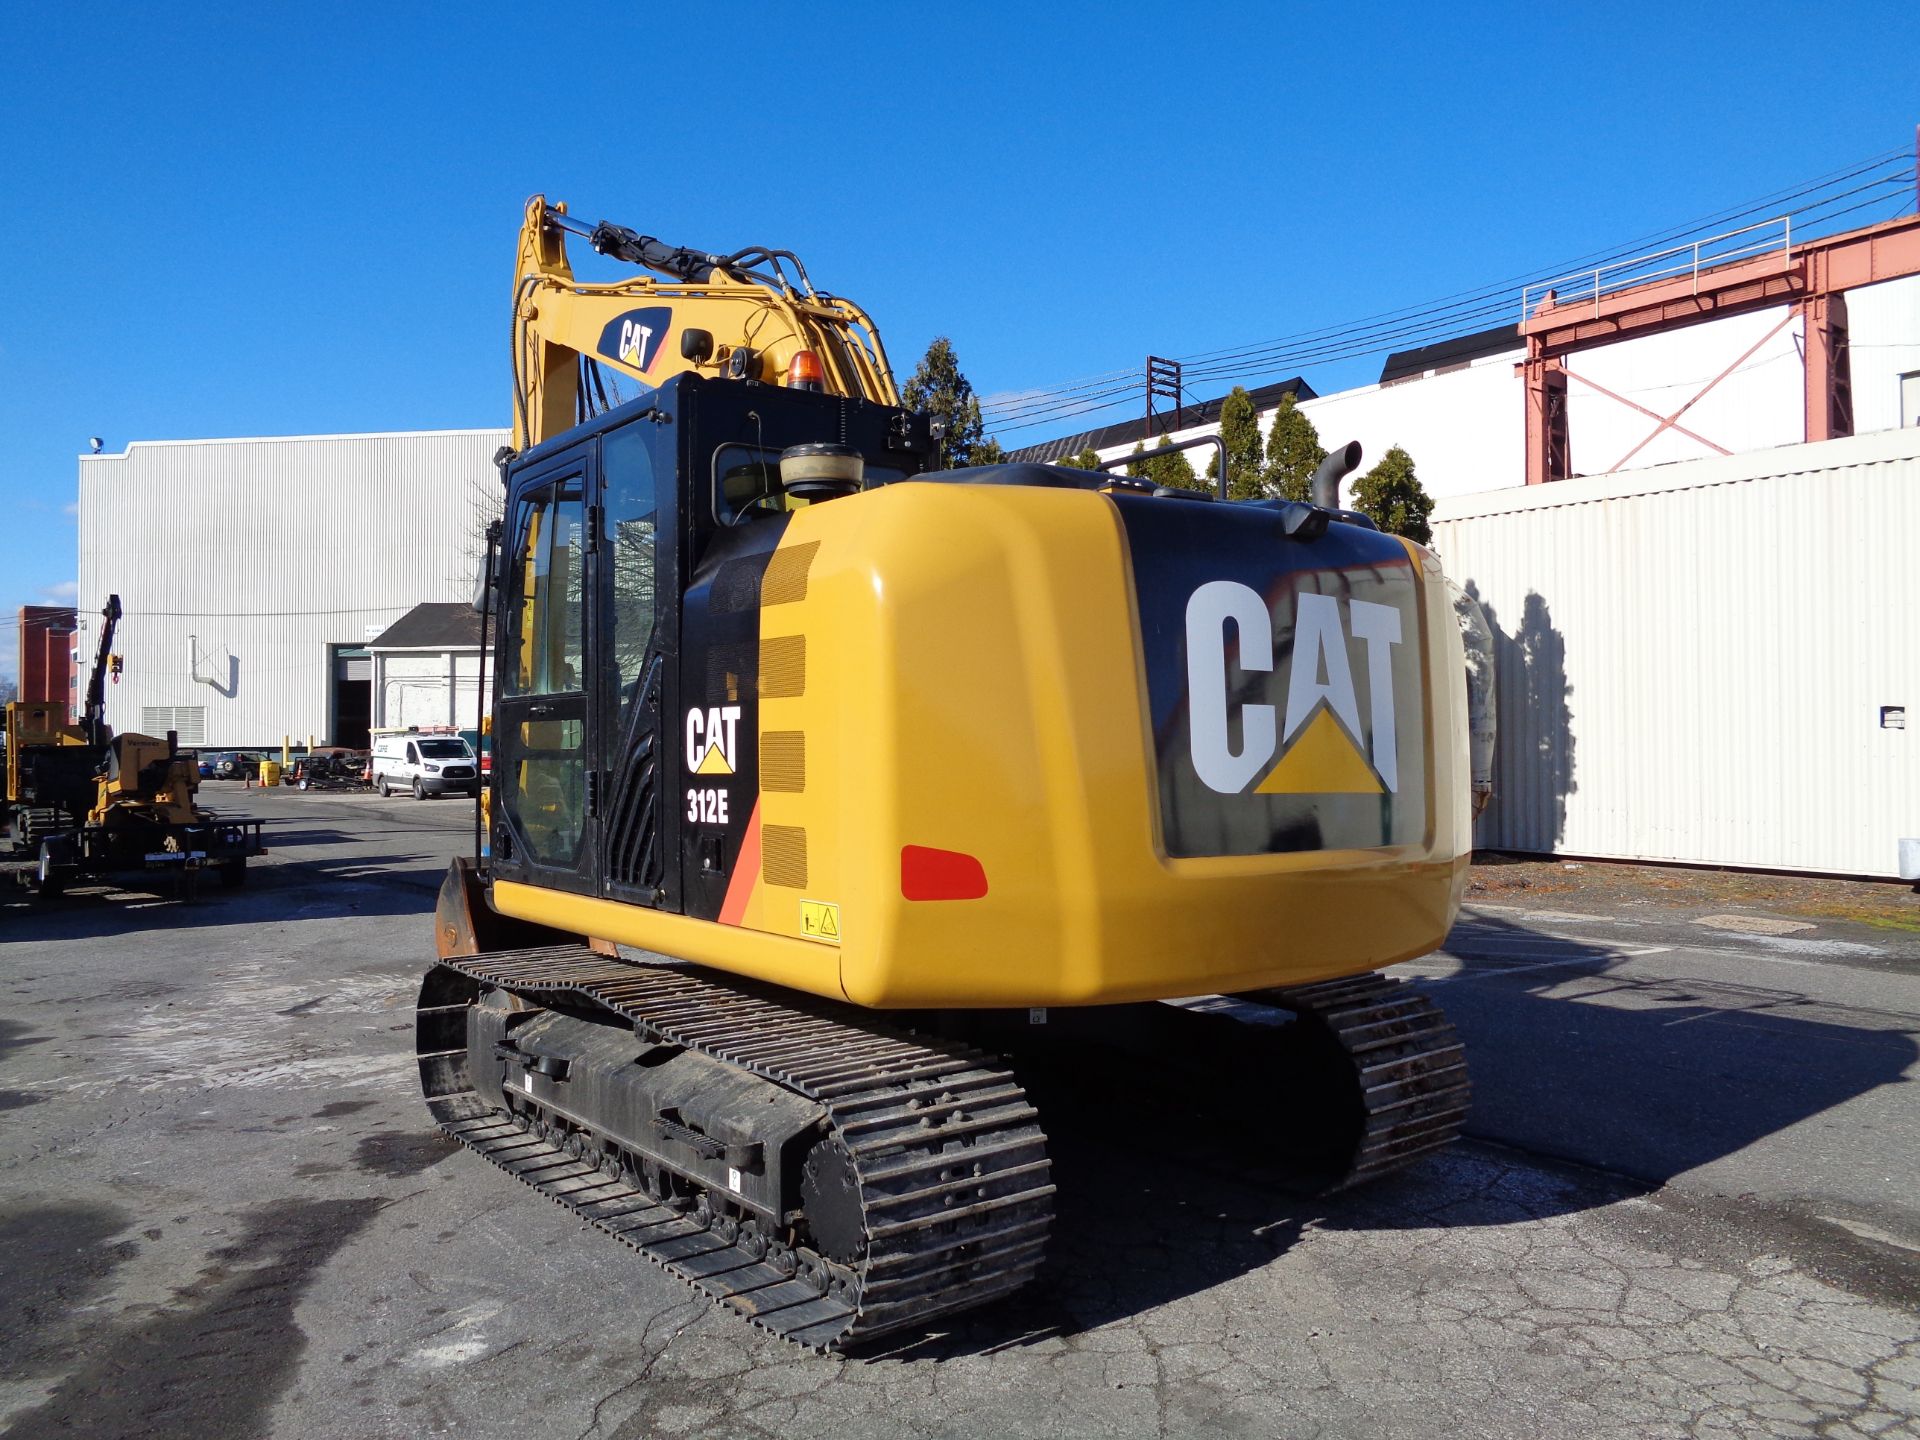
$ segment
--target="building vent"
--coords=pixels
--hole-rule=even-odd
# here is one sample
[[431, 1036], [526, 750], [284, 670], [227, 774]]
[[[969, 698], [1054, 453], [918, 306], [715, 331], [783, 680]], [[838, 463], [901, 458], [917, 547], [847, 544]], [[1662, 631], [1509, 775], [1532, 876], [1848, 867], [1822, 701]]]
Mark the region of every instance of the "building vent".
[[191, 747], [205, 745], [205, 706], [181, 706], [177, 707], [141, 707], [141, 728], [143, 733], [156, 738], [162, 738], [170, 731], [176, 732], [180, 746]]

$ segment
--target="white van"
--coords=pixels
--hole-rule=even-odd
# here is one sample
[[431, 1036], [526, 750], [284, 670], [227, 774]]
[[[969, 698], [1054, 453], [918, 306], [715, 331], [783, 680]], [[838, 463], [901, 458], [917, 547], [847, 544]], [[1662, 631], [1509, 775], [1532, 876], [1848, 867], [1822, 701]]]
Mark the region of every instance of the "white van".
[[447, 793], [477, 795], [481, 783], [477, 760], [467, 741], [459, 735], [425, 735], [410, 733], [377, 736], [372, 755], [372, 780], [381, 796], [389, 796], [396, 790], [410, 790], [415, 799]]

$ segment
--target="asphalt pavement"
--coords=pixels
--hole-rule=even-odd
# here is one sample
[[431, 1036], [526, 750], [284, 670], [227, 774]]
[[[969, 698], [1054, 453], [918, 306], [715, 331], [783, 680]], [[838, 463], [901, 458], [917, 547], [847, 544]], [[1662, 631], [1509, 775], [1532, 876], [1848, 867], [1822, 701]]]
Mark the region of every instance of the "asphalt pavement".
[[431, 1130], [416, 1096], [410, 1044], [412, 993], [431, 946], [428, 910], [447, 857], [470, 844], [470, 805], [206, 787], [210, 804], [265, 816], [273, 851], [243, 888], [198, 899], [90, 891], [51, 905], [0, 895], [0, 1434], [171, 1437], [582, 1436], [1697, 1436], [1920, 1434], [1920, 934], [1769, 914], [1762, 904], [1727, 914], [1570, 897], [1472, 906], [1442, 953], [1401, 969], [1453, 1015], [1468, 1040], [1477, 1090], [1470, 1138], [1442, 1157], [1351, 1195], [1304, 1200], [1244, 1156], [1230, 1114], [1147, 1124], [1150, 1075], [1045, 1097], [1061, 1198], [1052, 1262], [1041, 1284], [941, 1331], [851, 1358], [812, 1357], [755, 1332]]

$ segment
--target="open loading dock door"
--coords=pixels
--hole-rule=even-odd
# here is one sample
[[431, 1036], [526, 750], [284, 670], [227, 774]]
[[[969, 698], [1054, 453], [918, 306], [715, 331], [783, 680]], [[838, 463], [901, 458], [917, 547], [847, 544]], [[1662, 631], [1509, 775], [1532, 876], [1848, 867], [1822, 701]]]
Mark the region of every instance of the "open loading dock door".
[[332, 706], [328, 734], [331, 744], [353, 749], [367, 748], [371, 744], [372, 683], [372, 662], [368, 651], [362, 647], [335, 647], [333, 662]]

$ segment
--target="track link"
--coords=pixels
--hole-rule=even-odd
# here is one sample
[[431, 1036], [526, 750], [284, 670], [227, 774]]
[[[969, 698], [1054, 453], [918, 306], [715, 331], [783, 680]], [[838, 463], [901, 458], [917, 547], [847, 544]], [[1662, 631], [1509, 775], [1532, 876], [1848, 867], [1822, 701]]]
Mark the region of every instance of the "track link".
[[[985, 1303], [1025, 1285], [1043, 1259], [1054, 1194], [1039, 1118], [1010, 1072], [965, 1045], [895, 1030], [830, 1004], [680, 966], [634, 963], [566, 945], [443, 960], [423, 982], [417, 1037], [423, 1090], [434, 1118], [450, 1136], [772, 1334], [819, 1351], [839, 1349]], [[619, 1164], [537, 1136], [476, 1093], [467, 1074], [466, 1009], [490, 986], [538, 1003], [590, 1004], [623, 1017], [644, 1037], [697, 1050], [806, 1096], [828, 1110], [831, 1141], [850, 1158], [863, 1215], [864, 1251], [851, 1265], [826, 1264], [809, 1251], [774, 1251], [724, 1218], [700, 1217], [656, 1200]]]
[[1372, 973], [1305, 986], [1256, 992], [1240, 997], [1294, 1012], [1302, 1024], [1316, 1028], [1346, 1056], [1357, 1089], [1361, 1123], [1344, 1170], [1330, 1179], [1327, 1189], [1343, 1189], [1387, 1174], [1447, 1145], [1460, 1133], [1472, 1096], [1463, 1046], [1454, 1027], [1439, 1007], [1401, 981]]

